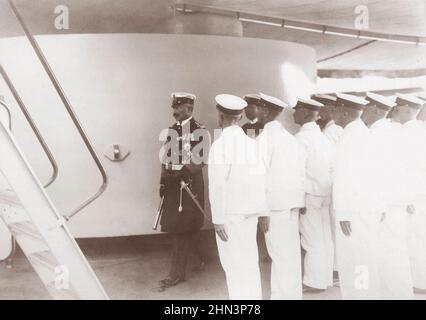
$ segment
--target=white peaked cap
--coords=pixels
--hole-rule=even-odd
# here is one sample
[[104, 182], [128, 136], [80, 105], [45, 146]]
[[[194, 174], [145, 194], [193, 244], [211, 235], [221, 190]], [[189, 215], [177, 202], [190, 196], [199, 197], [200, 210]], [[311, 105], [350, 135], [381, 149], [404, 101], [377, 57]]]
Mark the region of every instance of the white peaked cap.
[[260, 93], [261, 102], [268, 106], [272, 106], [273, 107], [283, 109], [289, 106], [288, 105], [283, 101], [275, 97]]
[[396, 104], [395, 102], [388, 98], [384, 96], [370, 92], [367, 92], [366, 95], [366, 99], [376, 104], [377, 104], [378, 107], [383, 107], [387, 109], [389, 109], [393, 108]]
[[247, 102], [243, 99], [237, 96], [229, 94], [220, 94], [215, 97], [216, 102], [217, 104], [217, 108], [221, 111], [225, 113], [232, 114], [240, 114], [247, 106]]
[[366, 99], [356, 96], [348, 94], [341, 93], [337, 93], [336, 95], [337, 97], [337, 101], [338, 103], [342, 103], [344, 106], [354, 108], [359, 110], [363, 110], [365, 106], [370, 103]]
[[187, 98], [192, 100], [196, 100], [196, 96], [194, 94], [185, 92], [173, 92], [171, 95], [172, 98]]
[[397, 105], [410, 105], [408, 106], [419, 108], [425, 104], [425, 101], [418, 98], [412, 95], [404, 94], [397, 93], [396, 101]]
[[322, 103], [312, 99], [309, 99], [299, 98], [295, 107], [296, 108], [307, 108], [317, 110], [321, 109], [321, 108], [325, 106]]

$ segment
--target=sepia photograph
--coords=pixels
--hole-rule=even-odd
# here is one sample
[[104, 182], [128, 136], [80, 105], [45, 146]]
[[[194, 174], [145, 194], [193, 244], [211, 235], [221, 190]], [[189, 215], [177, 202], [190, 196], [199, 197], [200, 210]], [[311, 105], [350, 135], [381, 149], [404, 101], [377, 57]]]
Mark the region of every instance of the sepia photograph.
[[161, 315], [198, 318], [209, 315], [265, 316], [267, 300], [426, 300], [426, 0], [0, 0], [0, 300], [157, 300], [165, 305], [156, 311]]

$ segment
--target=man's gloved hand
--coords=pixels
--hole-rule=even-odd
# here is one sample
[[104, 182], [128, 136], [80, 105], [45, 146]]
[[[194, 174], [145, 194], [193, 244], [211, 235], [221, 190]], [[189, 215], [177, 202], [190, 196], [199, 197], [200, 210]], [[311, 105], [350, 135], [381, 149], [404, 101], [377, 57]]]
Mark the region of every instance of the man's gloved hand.
[[214, 224], [215, 231], [218, 236], [219, 236], [222, 241], [227, 242], [229, 238], [229, 236], [227, 232], [226, 225], [224, 224]]
[[352, 231], [351, 228], [351, 222], [349, 221], [341, 221], [340, 223], [341, 229], [344, 235], [349, 237], [350, 236]]
[[160, 184], [159, 193], [160, 197], [163, 197], [165, 192], [166, 188], [164, 184]]

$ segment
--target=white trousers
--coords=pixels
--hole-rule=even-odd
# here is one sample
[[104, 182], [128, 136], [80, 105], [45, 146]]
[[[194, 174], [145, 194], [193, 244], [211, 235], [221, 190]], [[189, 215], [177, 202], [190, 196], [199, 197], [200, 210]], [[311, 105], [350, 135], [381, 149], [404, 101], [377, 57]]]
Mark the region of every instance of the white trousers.
[[334, 248], [331, 229], [330, 214], [330, 197], [323, 197], [308, 195], [306, 197], [306, 213], [300, 216], [300, 224], [301, 242], [302, 246], [306, 252], [304, 259], [304, 268], [303, 283], [310, 287], [321, 289], [326, 289], [333, 284]]
[[332, 204], [333, 202], [331, 197], [330, 214], [330, 218], [331, 230], [333, 245], [333, 271], [338, 271], [337, 259], [336, 240], [336, 231], [337, 227], [339, 227], [337, 222], [336, 219], [336, 214]]
[[410, 259], [413, 284], [414, 287], [420, 289], [426, 289], [426, 199], [424, 199], [415, 202], [415, 213], [408, 216], [408, 244]]
[[222, 241], [216, 234], [216, 239], [220, 260], [225, 273], [229, 296], [230, 300], [257, 300], [262, 299], [261, 281], [260, 274], [258, 252], [256, 236], [258, 220], [258, 216], [233, 215], [227, 217], [226, 229], [229, 237], [228, 241]]
[[271, 299], [276, 300], [293, 299], [291, 300], [302, 299], [301, 254], [299, 228], [299, 214], [298, 210], [286, 211], [272, 212], [270, 218], [270, 224], [269, 229], [265, 236], [268, 252], [272, 260], [271, 271]]
[[413, 287], [410, 266], [409, 255], [407, 241], [407, 223], [408, 215], [406, 211], [406, 207], [400, 206], [390, 206], [387, 210], [385, 219], [379, 225], [379, 271], [381, 290], [383, 299], [413, 299]]
[[350, 236], [344, 235], [338, 221], [336, 228], [336, 237], [337, 261], [339, 268], [340, 287], [341, 291], [342, 299], [381, 299], [380, 283], [378, 275], [378, 229], [381, 214], [371, 213], [363, 213], [361, 214], [354, 214], [351, 221], [351, 232]]

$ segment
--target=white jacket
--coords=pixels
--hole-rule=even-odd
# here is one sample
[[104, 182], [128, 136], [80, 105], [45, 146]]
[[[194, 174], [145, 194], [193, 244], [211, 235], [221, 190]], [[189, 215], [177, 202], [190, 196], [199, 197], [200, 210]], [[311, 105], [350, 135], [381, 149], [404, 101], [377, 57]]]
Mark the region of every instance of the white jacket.
[[370, 144], [369, 146], [370, 133], [363, 121], [359, 119], [352, 122], [346, 126], [340, 139], [337, 145], [333, 182], [333, 205], [336, 212], [336, 217], [337, 221], [351, 221], [353, 215], [360, 213], [383, 212], [384, 208], [381, 205], [380, 201], [377, 201], [375, 190], [371, 190], [371, 172], [374, 167], [370, 158]]
[[295, 136], [298, 141], [304, 149], [306, 153], [306, 193], [313, 195], [326, 197], [331, 195], [332, 183], [332, 179], [331, 175], [332, 171], [332, 166], [334, 159], [334, 147], [331, 143], [321, 131], [320, 127], [314, 122], [310, 122], [303, 125], [300, 130]]
[[396, 174], [395, 183], [392, 189], [391, 198], [393, 203], [403, 205], [413, 204], [413, 202], [426, 196], [426, 133], [425, 128], [422, 122], [418, 120], [411, 120], [402, 125], [394, 122], [392, 124], [393, 134], [392, 141], [393, 153], [392, 155], [394, 160], [393, 165], [393, 170]]
[[371, 166], [368, 186], [372, 193], [373, 193], [377, 203], [376, 208], [386, 208], [394, 199], [392, 189], [396, 182], [396, 170], [400, 170], [394, 165], [398, 166], [393, 150], [397, 142], [393, 136], [391, 123], [389, 119], [380, 119], [371, 125], [369, 129], [370, 133], [368, 154], [369, 158], [368, 162]]
[[212, 214], [213, 223], [218, 224], [225, 224], [227, 220], [227, 215], [253, 215], [260, 214], [264, 215], [267, 209], [265, 190], [265, 168], [259, 156], [255, 140], [249, 138], [239, 126], [234, 125], [223, 130], [221, 136], [212, 144], [209, 155], [208, 171], [209, 185], [209, 196]]
[[403, 136], [405, 139], [405, 144], [407, 155], [407, 162], [409, 183], [412, 187], [411, 192], [412, 192], [414, 201], [419, 198], [424, 198], [426, 195], [426, 135], [422, 121], [418, 120], [413, 120], [403, 124]]
[[330, 120], [326, 125], [323, 130], [324, 135], [329, 139], [329, 141], [335, 145], [336, 145], [343, 133], [343, 128], [335, 124], [333, 120]]
[[280, 211], [304, 207], [305, 195], [305, 157], [302, 148], [297, 141], [283, 126], [279, 121], [275, 120], [270, 122], [265, 125], [263, 130], [257, 139], [264, 163], [265, 163], [267, 178], [266, 192], [268, 205], [270, 211]]

